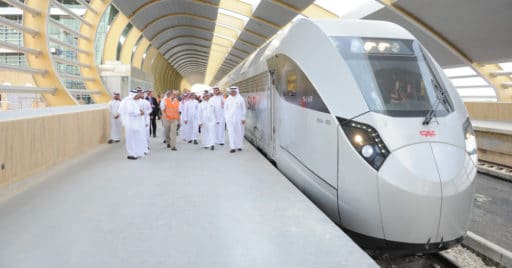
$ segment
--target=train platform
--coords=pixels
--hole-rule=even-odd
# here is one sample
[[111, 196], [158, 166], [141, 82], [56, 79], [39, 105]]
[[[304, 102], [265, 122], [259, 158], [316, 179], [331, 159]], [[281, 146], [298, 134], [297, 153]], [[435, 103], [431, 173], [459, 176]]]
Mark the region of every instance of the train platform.
[[58, 166], [30, 181], [41, 181], [24, 191], [0, 203], [0, 267], [377, 267], [376, 263], [333, 223], [274, 167], [250, 145], [246, 143], [243, 151], [231, 155], [225, 145], [213, 151], [203, 149], [200, 145], [179, 143], [177, 153], [165, 148], [160, 138], [153, 138], [151, 155], [136, 161], [127, 160], [124, 144], [102, 145], [97, 149]]
[[476, 179], [476, 190], [471, 222], [470, 221], [469, 230], [486, 239], [512, 252], [512, 183], [484, 174], [478, 173]]

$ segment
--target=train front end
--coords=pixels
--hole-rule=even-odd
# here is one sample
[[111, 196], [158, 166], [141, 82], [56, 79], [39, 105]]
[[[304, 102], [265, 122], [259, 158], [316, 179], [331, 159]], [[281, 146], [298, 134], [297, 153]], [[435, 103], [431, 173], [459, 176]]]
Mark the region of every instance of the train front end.
[[474, 132], [463, 104], [439, 67], [415, 39], [374, 38], [342, 36], [331, 38], [349, 69], [369, 108], [368, 112], [353, 118], [338, 118], [341, 128], [339, 136], [340, 171], [339, 206], [342, 226], [365, 247], [410, 254], [442, 250], [460, 242], [468, 227], [473, 201], [477, 154]]

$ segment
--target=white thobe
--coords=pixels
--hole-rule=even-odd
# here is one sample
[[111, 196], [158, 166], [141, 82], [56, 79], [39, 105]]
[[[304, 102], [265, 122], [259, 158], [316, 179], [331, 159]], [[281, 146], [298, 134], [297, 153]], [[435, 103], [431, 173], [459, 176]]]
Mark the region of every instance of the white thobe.
[[121, 126], [122, 124], [121, 119], [119, 115], [119, 107], [121, 102], [118, 100], [112, 99], [108, 104], [108, 108], [110, 115], [110, 139], [114, 141], [119, 141], [121, 138]]
[[145, 130], [146, 147], [145, 145], [144, 150], [145, 153], [149, 153], [150, 135], [150, 114], [152, 111], [151, 103], [148, 100], [144, 99], [138, 99], [140, 107], [144, 112]]
[[132, 94], [122, 100], [120, 104], [119, 111], [123, 124], [125, 127], [126, 148], [129, 156], [140, 157], [144, 156], [143, 146], [145, 143], [145, 125], [144, 116], [140, 112], [140, 108], [138, 102], [134, 100]]
[[224, 107], [224, 103], [225, 101], [222, 95], [217, 95], [219, 96], [214, 96], [208, 101], [213, 103], [213, 105], [215, 109], [215, 117], [217, 121], [215, 127], [215, 143], [218, 144], [224, 144], [225, 142], [225, 126]]
[[194, 100], [188, 100], [185, 105], [183, 112], [183, 119], [187, 121], [187, 124], [185, 124], [186, 134], [185, 132], [186, 137], [185, 138], [187, 141], [196, 140], [198, 139], [198, 104], [199, 104], [197, 100], [193, 99]]
[[224, 107], [225, 111], [225, 117], [229, 140], [230, 148], [233, 149], [241, 149], [243, 141], [244, 133], [244, 126], [241, 121], [245, 120], [246, 108], [245, 102], [243, 98], [238, 94], [234, 97], [230, 95], [225, 101]]
[[184, 118], [184, 108], [187, 102], [187, 100], [182, 100], [179, 106], [180, 120], [180, 126], [179, 133], [182, 140], [187, 140], [188, 134], [188, 129], [184, 123], [185, 119]]
[[215, 107], [211, 101], [204, 101], [199, 104], [198, 113], [199, 125], [201, 125], [201, 140], [203, 147], [209, 147], [215, 145], [215, 127], [216, 123], [215, 112]]

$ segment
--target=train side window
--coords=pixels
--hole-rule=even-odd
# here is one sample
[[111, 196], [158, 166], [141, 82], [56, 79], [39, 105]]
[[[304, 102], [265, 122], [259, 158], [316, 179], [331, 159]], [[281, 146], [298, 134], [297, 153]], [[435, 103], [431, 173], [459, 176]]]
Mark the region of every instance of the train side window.
[[300, 90], [298, 94], [299, 100], [299, 105], [306, 108], [325, 113], [329, 113], [328, 109], [315, 88], [305, 74], [300, 70], [301, 77], [301, 81]]
[[317, 89], [313, 85], [303, 71], [299, 68], [295, 62], [285, 55], [279, 55], [279, 65], [278, 69], [281, 69], [280, 73], [282, 74], [282, 89], [280, 90], [283, 97], [287, 102], [300, 106], [304, 108], [313, 110], [325, 113], [329, 113], [328, 109], [318, 93]]
[[286, 82], [285, 86], [286, 90], [284, 92], [283, 90], [283, 95], [286, 100], [292, 103], [296, 103], [297, 99], [297, 75], [295, 71], [291, 70], [286, 72]]

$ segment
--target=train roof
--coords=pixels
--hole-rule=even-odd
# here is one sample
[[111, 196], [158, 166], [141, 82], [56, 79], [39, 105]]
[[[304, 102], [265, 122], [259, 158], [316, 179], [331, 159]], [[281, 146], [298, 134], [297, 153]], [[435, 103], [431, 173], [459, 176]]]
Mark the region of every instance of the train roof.
[[[297, 20], [292, 24], [281, 31], [265, 43], [257, 50], [249, 56], [221, 80], [216, 84], [220, 86], [226, 86], [226, 82], [237, 76], [237, 81], [240, 81], [250, 76], [258, 73], [262, 71], [266, 68], [266, 60], [279, 46], [282, 40], [292, 31], [296, 28], [300, 28], [302, 33], [307, 34], [308, 31], [321, 31], [327, 36], [354, 36], [363, 37], [384, 38], [413, 39], [415, 37], [405, 29], [398, 25], [390, 22], [382, 21], [354, 19], [316, 19], [302, 18]], [[306, 39], [303, 41], [312, 41]]]
[[415, 37], [404, 28], [396, 24], [390, 22], [370, 20], [348, 19], [299, 19], [296, 24], [305, 23], [313, 23], [327, 35], [330, 36], [355, 36], [379, 38], [389, 38], [389, 36], [393, 36], [393, 38], [404, 39], [412, 39]]

